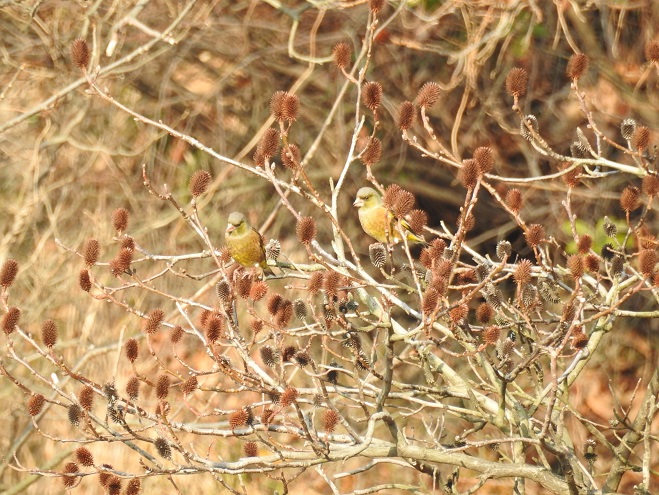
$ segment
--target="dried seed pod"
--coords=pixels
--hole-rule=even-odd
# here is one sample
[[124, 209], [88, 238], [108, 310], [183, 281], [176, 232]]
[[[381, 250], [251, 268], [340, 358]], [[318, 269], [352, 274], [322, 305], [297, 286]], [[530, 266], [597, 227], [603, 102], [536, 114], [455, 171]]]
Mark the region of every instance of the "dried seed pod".
[[618, 235], [618, 228], [615, 223], [612, 222], [609, 218], [610, 217], [604, 217], [604, 232], [607, 236], [608, 237], [614, 237]]
[[198, 380], [195, 374], [184, 381], [180, 386], [181, 391], [184, 395], [188, 395], [194, 392], [198, 387]]
[[592, 273], [597, 273], [599, 270], [599, 261], [600, 261], [598, 256], [592, 253], [589, 254], [584, 257], [584, 261], [586, 270]]
[[333, 49], [333, 59], [338, 68], [345, 69], [350, 66], [352, 49], [347, 43], [342, 42], [335, 45]]
[[281, 91], [276, 91], [273, 95], [270, 101], [270, 108], [272, 116], [277, 120], [281, 122], [285, 121], [292, 122], [297, 120], [299, 109], [299, 99], [296, 95]]
[[381, 243], [374, 243], [369, 245], [369, 257], [372, 264], [377, 268], [381, 268], [385, 266], [387, 258], [387, 254], [386, 247]]
[[624, 267], [625, 260], [623, 256], [616, 254], [611, 260], [611, 271], [614, 276], [618, 276], [622, 274]]
[[[338, 381], [338, 374], [339, 372], [335, 369], [331, 369], [326, 372], [327, 381], [335, 385], [337, 385]], [[338, 366], [336, 362], [331, 362], [329, 366], [334, 367], [332, 368], [337, 368]]]
[[373, 14], [377, 14], [383, 8], [385, 4], [385, 0], [368, 0], [368, 5], [370, 10]]
[[158, 378], [156, 382], [156, 388], [155, 386], [156, 395], [158, 399], [163, 400], [167, 398], [169, 391], [171, 381], [169, 376], [165, 374], [161, 374]]
[[135, 401], [139, 396], [140, 381], [137, 376], [132, 376], [127, 383], [125, 389], [129, 399]]
[[10, 287], [13, 283], [18, 272], [18, 264], [14, 259], [9, 259], [4, 262], [2, 267], [0, 270], [0, 286], [6, 288]]
[[296, 170], [300, 166], [301, 162], [301, 152], [299, 147], [295, 144], [291, 143], [283, 147], [280, 154], [281, 160], [284, 166], [292, 170]]
[[433, 106], [439, 99], [441, 93], [441, 89], [438, 83], [434, 82], [426, 82], [420, 89], [417, 94], [416, 103], [419, 107], [424, 108], [429, 108]]
[[252, 284], [249, 295], [249, 299], [255, 302], [259, 301], [264, 298], [268, 291], [268, 286], [266, 282], [261, 280], [258, 280]]
[[501, 330], [499, 326], [493, 325], [494, 326], [489, 326], [485, 328], [482, 334], [482, 338], [485, 343], [489, 345], [493, 345], [496, 344], [499, 338]]
[[51, 348], [56, 344], [58, 336], [58, 330], [57, 326], [53, 320], [50, 319], [43, 322], [41, 327], [41, 331], [42, 341], [46, 347]]
[[243, 273], [235, 278], [235, 285], [234, 285], [236, 292], [240, 298], [245, 299], [249, 297], [253, 281], [251, 273]]
[[282, 352], [282, 360], [285, 362], [289, 362], [294, 356], [297, 352], [297, 348], [295, 346], [291, 345], [285, 347]]
[[170, 341], [174, 344], [178, 343], [181, 339], [184, 333], [183, 329], [180, 325], [176, 325], [172, 330], [170, 336]]
[[583, 143], [579, 141], [574, 141], [570, 146], [570, 152], [572, 157], [581, 159], [590, 157], [589, 149]]
[[90, 274], [88, 270], [86, 269], [82, 269], [79, 273], [79, 285], [83, 291], [88, 292], [90, 292], [92, 285]]
[[213, 344], [222, 338], [224, 331], [224, 320], [218, 315], [214, 315], [209, 318], [206, 327], [206, 336], [208, 343]]
[[269, 367], [273, 367], [277, 364], [278, 354], [276, 350], [269, 346], [265, 345], [265, 346], [261, 347], [260, 352], [261, 359], [264, 364]]
[[480, 282], [481, 282], [487, 278], [490, 273], [491, 269], [491, 266], [486, 262], [477, 265], [475, 270], [474, 270], [476, 277], [476, 279]]
[[538, 246], [545, 238], [545, 230], [543, 226], [539, 224], [531, 224], [528, 228], [524, 235], [528, 245], [533, 248]]
[[509, 258], [512, 252], [512, 247], [510, 242], [506, 240], [498, 241], [496, 248], [496, 253], [497, 257], [501, 262]]
[[655, 267], [659, 259], [658, 255], [654, 249], [644, 249], [639, 252], [639, 263], [639, 271], [646, 277], [651, 277], [655, 271]]
[[305, 321], [308, 315], [307, 306], [303, 300], [298, 298], [293, 301], [293, 308], [295, 317], [300, 321]]
[[616, 253], [611, 244], [606, 244], [602, 247], [601, 252], [601, 254], [603, 258], [607, 261], [611, 261], [616, 254]]
[[542, 279], [539, 284], [539, 291], [541, 296], [544, 300], [553, 304], [557, 304], [560, 300], [557, 287], [554, 283], [551, 282], [546, 279]]
[[492, 306], [486, 302], [482, 302], [478, 307], [476, 311], [476, 316], [479, 323], [484, 324], [490, 321], [494, 315], [494, 310]]
[[379, 82], [372, 81], [364, 83], [362, 87], [362, 101], [365, 106], [374, 112], [378, 109], [381, 104], [382, 100], [382, 86]]
[[169, 443], [166, 439], [162, 437], [155, 438], [154, 444], [159, 455], [165, 459], [171, 459], [172, 453], [171, 447]]
[[514, 212], [514, 213], [518, 213], [521, 208], [523, 204], [523, 201], [521, 193], [518, 189], [515, 188], [510, 190], [506, 193], [505, 201], [510, 210]]
[[641, 151], [648, 149], [650, 142], [651, 135], [649, 127], [644, 126], [637, 126], [632, 135], [631, 140], [632, 148]]
[[144, 331], [148, 334], [153, 334], [157, 332], [164, 319], [164, 313], [161, 309], [157, 308], [150, 311], [149, 312], [143, 322], [143, 327]]
[[216, 285], [216, 295], [223, 303], [227, 303], [231, 301], [231, 288], [228, 282], [222, 279]]
[[317, 229], [315, 219], [312, 217], [309, 216], [305, 217], [300, 217], [297, 223], [296, 228], [296, 234], [298, 239], [300, 243], [307, 245], [311, 243], [315, 238], [317, 234]]
[[302, 368], [308, 365], [311, 361], [311, 359], [309, 355], [306, 351], [299, 351], [294, 355], [293, 359], [297, 365], [301, 367]]
[[310, 278], [307, 289], [312, 294], [316, 293], [323, 287], [324, 275], [325, 271], [319, 271], [312, 273]]
[[584, 453], [584, 457], [590, 462], [594, 462], [596, 460], [597, 456], [595, 449], [596, 447], [596, 441], [593, 439], [589, 439], [585, 441], [583, 448]]
[[520, 295], [520, 302], [524, 308], [528, 308], [532, 306], [536, 302], [537, 298], [538, 291], [536, 287], [532, 284], [527, 284], [523, 286]]
[[335, 430], [340, 418], [337, 412], [331, 409], [325, 411], [323, 418], [323, 424], [324, 430], [328, 433], [333, 433]]
[[85, 385], [80, 391], [78, 395], [78, 401], [81, 407], [86, 411], [90, 411], [93, 407], [94, 395], [94, 391], [91, 386]]
[[29, 415], [33, 417], [37, 416], [42, 410], [44, 405], [46, 401], [44, 396], [40, 394], [33, 394], [28, 401], [27, 407]]
[[574, 280], [578, 279], [582, 277], [585, 269], [584, 264], [583, 257], [577, 254], [568, 257], [567, 261], [567, 265], [571, 275]]
[[74, 486], [76, 482], [76, 477], [72, 474], [79, 472], [78, 464], [74, 462], [67, 462], [64, 466], [63, 473], [62, 471], [63, 476], [62, 480], [65, 487], [70, 488]]
[[293, 306], [291, 301], [287, 299], [283, 299], [281, 304], [277, 312], [275, 321], [277, 325], [281, 328], [286, 327], [290, 322], [293, 316]]
[[295, 388], [288, 386], [281, 395], [280, 399], [280, 403], [282, 407], [287, 407], [297, 400], [298, 395], [299, 397], [299, 392]]
[[473, 158], [475, 162], [478, 166], [482, 174], [489, 173], [494, 167], [494, 155], [493, 150], [489, 147], [478, 147], [474, 152]]
[[262, 413], [260, 420], [262, 424], [267, 425], [271, 423], [275, 413], [272, 409], [268, 408], [265, 408]]
[[526, 94], [529, 77], [528, 73], [525, 69], [516, 67], [510, 70], [507, 75], [505, 83], [507, 93], [511, 96], [518, 98]]
[[397, 124], [398, 128], [402, 131], [408, 130], [413, 125], [416, 115], [416, 111], [415, 107], [413, 103], [409, 101], [404, 101], [398, 108]]
[[99, 242], [95, 239], [90, 239], [84, 244], [83, 255], [85, 262], [89, 267], [95, 265], [98, 260], [99, 255], [100, 251], [100, 246]]
[[622, 193], [620, 197], [620, 203], [621, 207], [624, 211], [628, 213], [640, 207], [640, 191], [637, 187], [629, 185], [625, 188]]
[[111, 403], [116, 401], [119, 397], [116, 388], [115, 384], [112, 382], [108, 382], [103, 385], [103, 393], [107, 400]]
[[644, 53], [647, 61], [655, 64], [659, 63], [659, 41], [654, 40], [646, 43], [644, 49]]
[[378, 162], [380, 160], [382, 153], [382, 143], [377, 137], [369, 138], [368, 142], [364, 150], [361, 154], [360, 160], [364, 165], [371, 166]]
[[587, 335], [583, 331], [581, 328], [573, 334], [571, 340], [571, 346], [575, 349], [579, 350], [585, 348], [588, 343], [588, 339]]
[[589, 234], [584, 234], [579, 237], [577, 245], [578, 250], [580, 254], [585, 254], [589, 252], [592, 247], [592, 238]]
[[414, 233], [418, 235], [422, 234], [423, 230], [428, 224], [428, 217], [425, 211], [418, 209], [414, 209], [407, 216], [407, 220], [410, 230]]
[[513, 273], [513, 277], [517, 285], [521, 285], [526, 284], [531, 281], [533, 265], [530, 261], [526, 259], [522, 259], [516, 264], [515, 269]]
[[208, 187], [212, 181], [212, 177], [210, 173], [204, 170], [198, 170], [193, 173], [190, 179], [189, 184], [189, 189], [192, 196], [196, 198], [200, 196], [205, 193]]
[[451, 309], [448, 314], [450, 320], [453, 324], [460, 325], [464, 323], [468, 315], [469, 309], [467, 305], [463, 304]]
[[625, 119], [621, 124], [620, 128], [623, 138], [630, 141], [636, 128], [636, 121], [633, 119]]
[[249, 416], [249, 412], [244, 408], [240, 409], [232, 412], [229, 416], [229, 424], [231, 429], [234, 430], [241, 427], [248, 425]]
[[[533, 115], [529, 114], [524, 117], [520, 123], [520, 133], [523, 138], [529, 141], [533, 139], [533, 133], [538, 134], [539, 132], [539, 126], [537, 118]], [[532, 133], [528, 126], [530, 126], [533, 132]]]
[[569, 60], [567, 65], [566, 72], [567, 77], [573, 80], [577, 80], [581, 78], [587, 71], [589, 66], [589, 57], [582, 53], [576, 53], [571, 56]]
[[650, 197], [654, 197], [659, 195], [659, 176], [655, 173], [649, 173], [643, 178], [642, 185], [642, 189], [645, 194]]
[[82, 411], [79, 405], [75, 404], [71, 404], [68, 408], [67, 414], [69, 422], [74, 426], [78, 426], [80, 422], [80, 418]]
[[86, 71], [89, 66], [91, 55], [89, 47], [86, 41], [82, 38], [78, 38], [73, 41], [71, 48], [71, 57], [74, 64], [78, 68]]
[[111, 219], [114, 228], [119, 234], [127, 230], [129, 218], [129, 211], [124, 208], [117, 208], [112, 212]]
[[423, 312], [426, 316], [432, 314], [435, 310], [439, 301], [439, 294], [438, 290], [433, 287], [429, 287], [426, 291], [423, 298]]
[[279, 133], [276, 129], [272, 128], [268, 128], [264, 133], [259, 142], [257, 146], [256, 153], [265, 159], [268, 159], [276, 154], [279, 146]]
[[136, 478], [133, 478], [128, 481], [125, 492], [125, 495], [137, 495], [140, 493], [141, 485], [140, 479]]
[[341, 281], [341, 274], [332, 270], [333, 271], [327, 271], [324, 280], [323, 287], [329, 298], [336, 296], [340, 281]]
[[243, 448], [246, 457], [257, 457], [258, 455], [258, 448], [256, 443], [254, 442], [246, 442]]
[[481, 177], [481, 171], [478, 165], [475, 160], [471, 159], [464, 160], [460, 169], [459, 175], [459, 179], [461, 183], [466, 189], [471, 190], [475, 188], [477, 184]]
[[93, 455], [90, 450], [84, 447], [78, 447], [75, 452], [76, 459], [81, 465], [86, 467], [90, 467], [94, 465], [94, 460]]

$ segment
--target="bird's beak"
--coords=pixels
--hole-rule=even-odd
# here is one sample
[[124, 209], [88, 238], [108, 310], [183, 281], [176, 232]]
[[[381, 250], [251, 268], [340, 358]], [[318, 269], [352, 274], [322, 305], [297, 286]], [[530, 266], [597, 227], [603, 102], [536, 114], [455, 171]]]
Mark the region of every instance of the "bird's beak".
[[228, 224], [225, 232], [228, 233], [232, 232], [237, 229], [236, 228], [234, 225], [230, 224]]
[[364, 204], [362, 199], [358, 198], [354, 201], [353, 206], [356, 207], [362, 207]]

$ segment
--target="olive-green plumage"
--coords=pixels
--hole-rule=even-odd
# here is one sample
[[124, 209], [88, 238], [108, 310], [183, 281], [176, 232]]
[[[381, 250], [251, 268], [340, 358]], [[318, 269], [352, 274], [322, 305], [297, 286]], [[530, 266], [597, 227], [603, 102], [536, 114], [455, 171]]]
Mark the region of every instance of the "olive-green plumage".
[[[396, 227], [397, 220], [394, 216], [383, 204], [382, 198], [378, 192], [372, 188], [368, 187], [362, 187], [358, 192], [355, 200], [353, 206], [358, 207], [359, 220], [364, 231], [379, 242], [384, 243], [390, 242], [395, 244], [401, 241], [400, 233]], [[406, 233], [406, 238], [408, 242], [417, 243], [425, 243], [423, 237], [416, 235], [410, 230], [409, 225], [404, 219], [400, 219], [400, 223]]]
[[268, 275], [274, 275], [274, 271], [267, 265], [263, 238], [259, 232], [251, 226], [244, 215], [238, 212], [232, 212], [228, 218], [228, 224], [225, 233], [225, 241], [228, 249], [231, 256], [236, 262], [245, 267], [253, 267], [258, 265]]

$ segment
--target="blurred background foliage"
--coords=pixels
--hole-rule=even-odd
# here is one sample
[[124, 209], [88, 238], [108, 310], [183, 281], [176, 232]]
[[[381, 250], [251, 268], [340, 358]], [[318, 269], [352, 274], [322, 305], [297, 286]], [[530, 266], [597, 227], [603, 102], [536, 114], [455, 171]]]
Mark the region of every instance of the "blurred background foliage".
[[[329, 178], [336, 180], [344, 164], [353, 130], [356, 88], [349, 86], [331, 121], [325, 121], [346, 79], [330, 62], [333, 45], [344, 40], [360, 51], [369, 10], [364, 1], [239, 0], [231, 1], [125, 0], [103, 1], [0, 1], [0, 260], [15, 258], [22, 268], [10, 299], [22, 308], [24, 327], [36, 332], [41, 321], [55, 318], [67, 343], [59, 348], [68, 360], [91, 348], [108, 355], [84, 369], [103, 382], [116, 359], [118, 334], [136, 328], [136, 319], [104, 304], [91, 302], [76, 286], [81, 260], [54, 242], [79, 250], [87, 238], [99, 238], [107, 260], [116, 252], [109, 213], [121, 206], [132, 211], [130, 232], [149, 252], [177, 254], [202, 250], [201, 243], [172, 208], [149, 195], [141, 182], [144, 163], [156, 188], [168, 187], [183, 205], [190, 199], [186, 184], [195, 170], [208, 169], [216, 180], [200, 206], [200, 215], [220, 247], [228, 212], [241, 209], [293, 259], [298, 248], [290, 217], [279, 205], [272, 185], [210, 157], [86, 93], [79, 71], [70, 63], [69, 48], [74, 38], [84, 37], [94, 49], [93, 65], [109, 66], [151, 42], [149, 49], [98, 78], [116, 100], [150, 118], [163, 121], [229, 157], [249, 163], [257, 140], [270, 124], [269, 99], [276, 90], [292, 91], [300, 96], [301, 113], [289, 136], [307, 156], [307, 172], [319, 191], [329, 196]], [[442, 220], [453, 229], [464, 196], [454, 171], [406, 147], [395, 124], [397, 105], [413, 98], [424, 82], [437, 81], [444, 89], [440, 102], [429, 113], [439, 139], [463, 159], [479, 146], [492, 146], [497, 157], [495, 174], [523, 178], [557, 171], [558, 165], [541, 157], [519, 135], [519, 123], [502, 85], [510, 67], [524, 67], [530, 74], [528, 94], [522, 100], [523, 112], [537, 115], [542, 135], [557, 151], [567, 153], [579, 126], [595, 145], [564, 71], [569, 56], [577, 50], [590, 56], [590, 72], [580, 83], [599, 128], [620, 143], [619, 122], [629, 117], [656, 130], [659, 126], [659, 74], [646, 64], [642, 47], [657, 36], [659, 2], [499, 0], [389, 2], [383, 11], [366, 79], [381, 82], [385, 97], [377, 136], [383, 141], [383, 157], [373, 171], [382, 184], [396, 183], [413, 192], [435, 228]], [[599, 422], [610, 420], [612, 399], [608, 391], [608, 381], [625, 396], [657, 360], [658, 321], [627, 322], [591, 364], [592, 383], [577, 386], [585, 415]], [[5, 416], [0, 452], [22, 444], [21, 462], [44, 467], [58, 459], [55, 445], [48, 446], [30, 430], [22, 392], [4, 380], [0, 382], [0, 398]], [[617, 175], [577, 188], [572, 205], [582, 227], [595, 236], [604, 215], [625, 217], [616, 200], [631, 178]], [[478, 204], [469, 246], [491, 254], [497, 241], [507, 237], [521, 258], [529, 253], [514, 222], [485, 195]], [[543, 223], [560, 244], [567, 242], [562, 183], [537, 183], [522, 190], [526, 201], [522, 214], [527, 223]], [[365, 169], [357, 162], [351, 169], [341, 205], [343, 223], [364, 255], [369, 241], [358, 228], [357, 216], [350, 205], [357, 189], [365, 183]], [[16, 485], [26, 477], [9, 469], [5, 458], [0, 465], [0, 490], [59, 494], [60, 485], [51, 481]], [[186, 12], [171, 34], [172, 43], [153, 38]], [[134, 293], [136, 307], [149, 307], [144, 294]], [[292, 198], [295, 208], [314, 214], [299, 198]], [[280, 166], [275, 173], [285, 176], [289, 171]], [[607, 157], [621, 159], [613, 149]]]

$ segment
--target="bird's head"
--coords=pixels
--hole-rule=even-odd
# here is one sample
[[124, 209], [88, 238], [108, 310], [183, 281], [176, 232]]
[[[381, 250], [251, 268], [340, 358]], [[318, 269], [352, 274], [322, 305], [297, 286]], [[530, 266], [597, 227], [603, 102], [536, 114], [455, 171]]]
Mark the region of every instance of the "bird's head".
[[381, 198], [377, 191], [372, 188], [368, 187], [362, 187], [358, 192], [355, 200], [353, 204], [354, 207], [369, 207], [377, 205], [381, 202]]
[[242, 213], [238, 212], [234, 212], [229, 215], [228, 219], [228, 223], [226, 229], [226, 234], [230, 234], [233, 232], [243, 232], [247, 227], [247, 221], [245, 217]]

